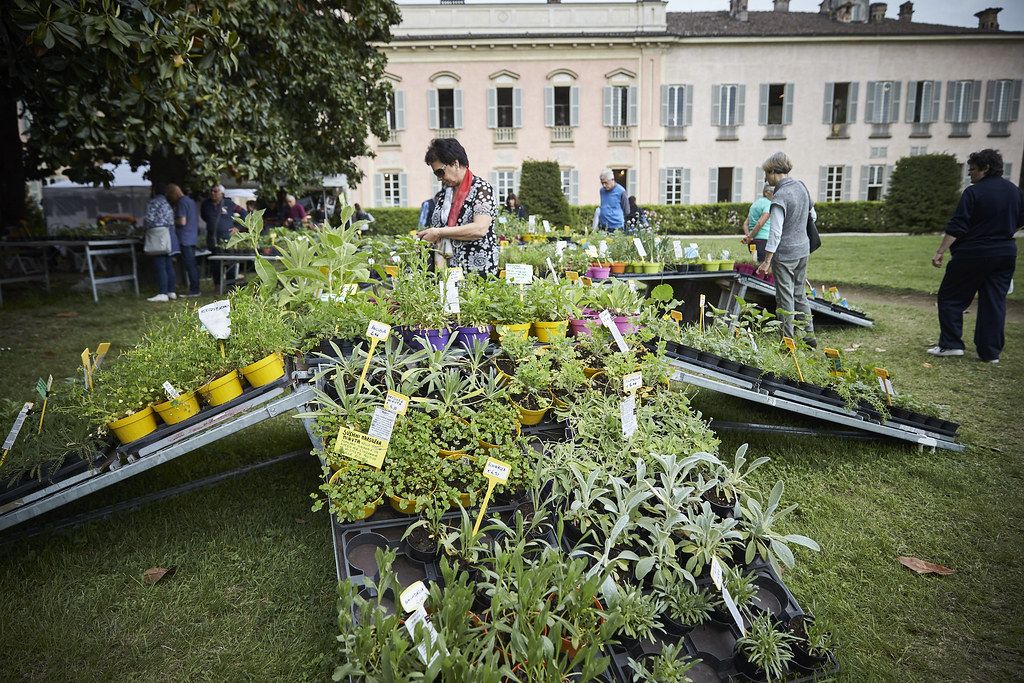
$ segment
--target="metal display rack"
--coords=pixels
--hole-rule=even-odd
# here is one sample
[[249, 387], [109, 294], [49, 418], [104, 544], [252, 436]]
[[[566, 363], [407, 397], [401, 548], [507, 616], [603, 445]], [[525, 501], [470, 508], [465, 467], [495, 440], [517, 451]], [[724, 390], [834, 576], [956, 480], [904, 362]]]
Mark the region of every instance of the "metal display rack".
[[[673, 374], [673, 379], [705, 389], [820, 420], [851, 429], [860, 435], [897, 439], [918, 445], [919, 449], [936, 448], [960, 452], [966, 447], [948, 435], [890, 422], [882, 423], [871, 421], [856, 412], [777, 387], [770, 395], [757, 380], [745, 380], [677, 359], [669, 358], [670, 363], [676, 368]], [[824, 434], [819, 431], [779, 425], [748, 425], [755, 431], [795, 435]], [[848, 436], [848, 431], [828, 431], [829, 436]]]
[[0, 508], [0, 530], [9, 528], [179, 457], [249, 427], [304, 405], [313, 398], [313, 386], [307, 383], [298, 384], [289, 394], [283, 393], [292, 385], [285, 380], [270, 386], [265, 390], [244, 395], [225, 409], [208, 416], [201, 414], [181, 428], [177, 425], [159, 430], [149, 437], [119, 448], [111, 459], [101, 467], [87, 470], [10, 502]]
[[[136, 249], [142, 242], [135, 238], [121, 238], [117, 239], [67, 240], [0, 241], [0, 249], [15, 250], [15, 255], [22, 250], [39, 252], [41, 263], [41, 272], [26, 272], [19, 276], [0, 278], [0, 284], [30, 281], [43, 281], [48, 292], [50, 287], [47, 251], [51, 248], [60, 247], [70, 250], [83, 248], [94, 302], [98, 303], [99, 299], [97, 285], [116, 282], [133, 282], [136, 297], [139, 293]], [[97, 277], [94, 259], [118, 255], [131, 255], [131, 274]], [[0, 291], [0, 304], [2, 304], [2, 291]]]
[[[808, 304], [813, 314], [826, 318], [863, 327], [872, 328], [875, 324], [871, 318], [861, 316], [841, 307], [830, 305], [814, 299], [808, 298]], [[746, 274], [738, 274], [737, 278], [733, 284], [730, 299], [737, 297], [744, 298], [748, 290], [753, 290], [765, 296], [775, 297], [775, 287], [764, 281]]]

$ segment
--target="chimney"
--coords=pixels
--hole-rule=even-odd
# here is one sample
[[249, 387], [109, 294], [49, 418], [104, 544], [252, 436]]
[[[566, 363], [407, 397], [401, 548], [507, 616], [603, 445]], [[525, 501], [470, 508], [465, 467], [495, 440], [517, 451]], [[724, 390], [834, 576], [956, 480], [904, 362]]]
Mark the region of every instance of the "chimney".
[[869, 10], [869, 23], [880, 23], [884, 21], [887, 8], [887, 4], [882, 2], [870, 3]]
[[773, 0], [774, 4], [774, 12], [789, 12], [789, 4], [790, 0]]
[[999, 30], [999, 25], [997, 16], [1002, 10], [1002, 8], [987, 8], [973, 15], [979, 18], [979, 24], [978, 28], [984, 30]]
[[819, 14], [826, 15], [830, 15], [830, 0], [822, 0], [819, 4]]
[[730, 0], [730, 9], [729, 13], [731, 18], [745, 22], [748, 20], [748, 0]]
[[853, 3], [847, 2], [833, 8], [832, 18], [841, 23], [850, 23], [852, 16]]
[[912, 2], [909, 0], [903, 3], [899, 7], [899, 22], [910, 23], [912, 20], [912, 16], [914, 11]]

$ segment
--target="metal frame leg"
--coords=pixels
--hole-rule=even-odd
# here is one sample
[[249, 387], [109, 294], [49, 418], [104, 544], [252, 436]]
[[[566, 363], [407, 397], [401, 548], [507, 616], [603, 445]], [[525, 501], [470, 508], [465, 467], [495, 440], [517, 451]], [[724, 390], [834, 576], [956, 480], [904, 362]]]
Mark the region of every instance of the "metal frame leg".
[[224, 268], [226, 261], [222, 260], [218, 262], [219, 273], [220, 275], [218, 285], [218, 294], [223, 295], [224, 290], [225, 272], [225, 268]]
[[132, 274], [135, 294], [137, 298], [140, 294], [137, 272], [137, 259], [135, 247], [133, 245], [130, 249], [132, 265]]
[[48, 263], [48, 249], [44, 248], [41, 252], [42, 256], [43, 269], [46, 292], [49, 294], [51, 290], [50, 278], [49, 274]]
[[85, 256], [88, 268], [90, 280], [94, 301], [94, 303], [98, 303], [98, 295], [92, 258], [92, 253], [89, 244], [86, 244], [85, 252]]

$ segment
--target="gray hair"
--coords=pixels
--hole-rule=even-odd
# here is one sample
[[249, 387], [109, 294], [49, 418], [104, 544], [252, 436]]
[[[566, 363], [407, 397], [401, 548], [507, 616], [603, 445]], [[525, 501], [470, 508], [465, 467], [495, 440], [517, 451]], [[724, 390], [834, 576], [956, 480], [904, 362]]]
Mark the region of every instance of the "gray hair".
[[223, 194], [225, 190], [224, 186], [221, 184], [216, 184], [211, 187], [211, 191], [216, 190], [222, 193]]
[[609, 168], [605, 168], [601, 171], [599, 176], [600, 180], [614, 180], [614, 172]]
[[291, 194], [287, 194], [286, 196], [286, 200], [295, 201], [297, 201], [296, 200], [295, 196]]
[[762, 164], [762, 169], [766, 172], [770, 172], [784, 174], [789, 174], [793, 167], [791, 159], [784, 152], [778, 151], [768, 157]]

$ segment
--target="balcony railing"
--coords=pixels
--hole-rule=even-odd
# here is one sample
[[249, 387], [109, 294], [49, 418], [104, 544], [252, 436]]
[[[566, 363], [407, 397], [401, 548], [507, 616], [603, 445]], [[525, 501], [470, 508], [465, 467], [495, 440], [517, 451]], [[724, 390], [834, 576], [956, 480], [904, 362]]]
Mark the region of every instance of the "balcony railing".
[[631, 140], [632, 127], [620, 125], [618, 126], [610, 126], [608, 129], [608, 138], [609, 142], [630, 142]]
[[913, 122], [910, 137], [931, 137], [930, 130], [931, 122]]
[[829, 137], [834, 138], [844, 138], [849, 137], [848, 132], [848, 124], [844, 123], [832, 123], [830, 127], [830, 133]]
[[400, 132], [392, 129], [386, 137], [380, 139], [380, 147], [397, 147], [401, 145], [400, 138]]
[[778, 140], [785, 139], [785, 126], [782, 124], [767, 124], [765, 127], [765, 134], [764, 139], [769, 140]]
[[665, 131], [665, 141], [686, 141], [685, 126], [666, 126]]
[[873, 123], [869, 137], [874, 138], [890, 138], [891, 136], [889, 123]]
[[433, 137], [442, 139], [453, 138], [457, 137], [458, 129], [454, 128], [439, 128], [434, 131], [434, 135]]
[[963, 122], [961, 123], [955, 122], [951, 124], [950, 137], [970, 137], [970, 122]]
[[494, 129], [494, 144], [516, 144], [516, 128], [499, 127]]
[[573, 142], [573, 128], [570, 126], [555, 126], [551, 128], [551, 143], [569, 143]]
[[987, 137], [1007, 137], [1010, 135], [1009, 128], [1009, 122], [993, 121], [990, 125], [990, 131]]

